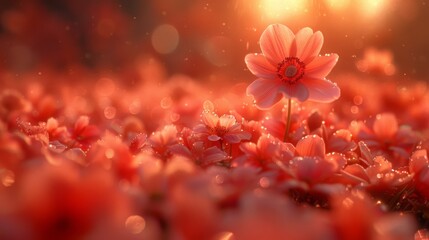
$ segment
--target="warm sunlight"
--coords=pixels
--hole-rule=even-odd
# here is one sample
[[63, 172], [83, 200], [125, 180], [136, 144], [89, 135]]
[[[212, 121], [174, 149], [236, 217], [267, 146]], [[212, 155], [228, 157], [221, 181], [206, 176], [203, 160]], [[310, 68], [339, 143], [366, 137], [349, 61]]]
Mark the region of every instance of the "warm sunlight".
[[271, 20], [275, 20], [290, 19], [288, 18], [299, 16], [306, 12], [308, 12], [308, 8], [309, 0], [261, 0], [259, 7], [262, 11], [263, 15], [267, 18]]
[[111, 240], [266, 240], [292, 239], [307, 240], [429, 240], [429, 32], [425, 30], [429, 21], [429, 0], [88, 0], [84, 1], [62, 0], [0, 0], [0, 240]]

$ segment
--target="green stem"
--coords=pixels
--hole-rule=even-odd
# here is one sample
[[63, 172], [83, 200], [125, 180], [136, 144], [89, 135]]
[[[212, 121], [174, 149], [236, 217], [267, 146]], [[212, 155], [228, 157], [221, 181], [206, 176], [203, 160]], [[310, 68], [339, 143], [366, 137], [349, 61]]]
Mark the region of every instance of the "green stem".
[[292, 106], [291, 102], [291, 98], [289, 98], [288, 101], [287, 120], [286, 124], [286, 128], [283, 140], [285, 142], [287, 141], [289, 137], [289, 133], [291, 125], [291, 110]]

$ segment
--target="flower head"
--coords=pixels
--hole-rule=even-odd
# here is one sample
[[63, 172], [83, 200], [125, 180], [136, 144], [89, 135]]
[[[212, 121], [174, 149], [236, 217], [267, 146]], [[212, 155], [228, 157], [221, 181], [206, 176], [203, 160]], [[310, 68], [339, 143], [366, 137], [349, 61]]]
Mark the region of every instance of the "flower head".
[[222, 115], [220, 118], [216, 113], [207, 111], [203, 111], [202, 118], [203, 124], [197, 125], [194, 129], [194, 131], [202, 136], [207, 136], [208, 141], [216, 142], [220, 140], [224, 141], [227, 143], [238, 143], [243, 140], [247, 140], [251, 138], [251, 134], [242, 130], [241, 128], [241, 124], [237, 122], [233, 115]]
[[320, 31], [313, 33], [313, 30], [307, 27], [302, 29], [295, 34], [286, 26], [279, 24], [275, 24], [268, 26], [261, 36], [260, 42], [262, 54], [250, 54], [246, 55], [245, 60], [248, 69], [259, 78], [249, 85], [247, 89], [247, 94], [254, 96], [257, 106], [262, 109], [266, 109], [271, 107], [282, 99], [283, 96], [289, 98], [295, 98], [301, 101], [311, 100], [321, 102], [330, 102], [339, 98], [340, 94], [340, 90], [338, 86], [325, 78], [335, 65], [338, 59], [338, 54], [332, 54], [321, 56], [319, 55], [323, 42], [323, 36]]

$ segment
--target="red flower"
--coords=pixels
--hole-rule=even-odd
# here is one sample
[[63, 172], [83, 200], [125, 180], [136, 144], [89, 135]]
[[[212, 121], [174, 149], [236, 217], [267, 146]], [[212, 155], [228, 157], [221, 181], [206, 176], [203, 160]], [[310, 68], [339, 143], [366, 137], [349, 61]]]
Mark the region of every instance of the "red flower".
[[292, 31], [286, 26], [278, 24], [268, 26], [261, 36], [260, 42], [262, 54], [249, 54], [245, 56], [245, 61], [249, 70], [259, 78], [249, 85], [247, 89], [247, 94], [254, 96], [257, 106], [262, 109], [268, 109], [281, 100], [283, 96], [289, 98], [295, 98], [301, 101], [311, 100], [321, 102], [331, 102], [339, 98], [340, 94], [340, 90], [336, 85], [325, 78], [335, 65], [338, 59], [338, 55], [334, 54], [319, 56], [320, 51], [323, 43], [323, 36], [321, 32], [313, 33], [313, 30], [309, 28], [303, 28], [294, 35]]
[[296, 152], [300, 155], [291, 160], [290, 167], [296, 179], [303, 181], [311, 185], [324, 182], [324, 181], [335, 173], [340, 171], [346, 164], [346, 159], [341, 154], [333, 153], [325, 154], [325, 144], [322, 138], [316, 135], [311, 136], [306, 136], [296, 144]]
[[285, 143], [269, 135], [262, 135], [258, 140], [256, 144], [252, 142], [245, 142], [240, 145], [240, 149], [244, 152], [244, 156], [235, 161], [245, 160], [246, 163], [257, 166], [262, 167], [267, 167], [272, 164], [277, 160], [284, 162], [289, 161], [293, 157], [295, 149], [293, 145], [289, 143]]
[[392, 163], [395, 168], [403, 167], [408, 165], [408, 160], [413, 149], [421, 139], [413, 130], [406, 126], [399, 126], [396, 116], [390, 113], [382, 113], [377, 115], [373, 124], [372, 129], [367, 127], [366, 125], [361, 122], [351, 126], [351, 131], [358, 139], [363, 141], [374, 154], [384, 156]]
[[219, 141], [227, 143], [238, 143], [243, 140], [247, 140], [251, 138], [251, 134], [242, 130], [241, 128], [241, 124], [237, 122], [233, 115], [222, 115], [220, 118], [216, 113], [208, 111], [204, 111], [202, 114], [202, 120], [204, 124], [201, 124], [195, 127], [194, 131], [204, 137], [206, 136], [209, 141], [215, 142]]
[[416, 189], [427, 199], [429, 199], [429, 163], [428, 159], [427, 152], [425, 149], [421, 149], [414, 152], [411, 157], [409, 166], [411, 174], [412, 173], [414, 173], [414, 177]]

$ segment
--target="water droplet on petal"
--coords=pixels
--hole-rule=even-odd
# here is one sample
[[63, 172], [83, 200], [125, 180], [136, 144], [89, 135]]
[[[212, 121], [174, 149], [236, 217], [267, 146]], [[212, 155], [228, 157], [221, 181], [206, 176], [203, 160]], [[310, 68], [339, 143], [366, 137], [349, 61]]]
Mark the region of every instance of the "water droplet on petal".
[[165, 97], [161, 100], [160, 104], [161, 106], [161, 108], [166, 109], [170, 108], [171, 107], [173, 102], [171, 98], [172, 97]]
[[8, 187], [12, 186], [14, 184], [15, 180], [15, 176], [13, 172], [9, 170], [5, 169], [0, 169], [0, 180], [3, 185], [3, 186]]
[[144, 218], [138, 215], [132, 215], [127, 218], [125, 222], [125, 227], [133, 234], [138, 234], [142, 232], [145, 228], [146, 226], [146, 222]]
[[111, 106], [107, 107], [104, 110], [104, 114], [105, 118], [110, 120], [111, 119], [115, 118], [116, 114], [116, 108]]
[[105, 150], [105, 156], [106, 158], [111, 159], [115, 156], [115, 151], [113, 149], [109, 148]]
[[270, 186], [270, 180], [266, 177], [262, 177], [261, 179], [260, 177], [259, 184], [262, 188], [266, 188]]

